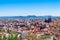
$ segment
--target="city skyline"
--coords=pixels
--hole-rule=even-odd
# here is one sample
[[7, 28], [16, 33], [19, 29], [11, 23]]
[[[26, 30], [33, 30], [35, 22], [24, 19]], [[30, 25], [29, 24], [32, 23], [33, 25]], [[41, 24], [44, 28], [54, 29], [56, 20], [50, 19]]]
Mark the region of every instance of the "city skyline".
[[60, 0], [0, 0], [0, 16], [26, 16], [30, 15], [43, 16], [47, 15], [56, 16], [60, 16]]

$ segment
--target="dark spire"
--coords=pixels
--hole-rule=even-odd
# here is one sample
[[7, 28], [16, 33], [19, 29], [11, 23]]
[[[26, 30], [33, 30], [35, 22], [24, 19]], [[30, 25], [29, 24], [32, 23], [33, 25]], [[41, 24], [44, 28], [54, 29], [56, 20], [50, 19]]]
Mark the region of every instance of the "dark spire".
[[51, 18], [52, 17], [49, 17], [46, 19], [45, 20], [46, 23], [50, 23], [52, 21]]

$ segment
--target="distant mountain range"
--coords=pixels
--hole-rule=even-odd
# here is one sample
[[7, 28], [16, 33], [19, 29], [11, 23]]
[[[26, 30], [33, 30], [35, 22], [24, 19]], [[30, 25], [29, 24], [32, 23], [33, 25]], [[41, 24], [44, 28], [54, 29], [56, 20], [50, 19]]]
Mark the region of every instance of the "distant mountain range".
[[37, 16], [33, 15], [29, 15], [27, 16], [6, 16], [0, 17], [1, 18], [49, 18], [47, 17], [56, 18], [60, 18], [60, 16]]

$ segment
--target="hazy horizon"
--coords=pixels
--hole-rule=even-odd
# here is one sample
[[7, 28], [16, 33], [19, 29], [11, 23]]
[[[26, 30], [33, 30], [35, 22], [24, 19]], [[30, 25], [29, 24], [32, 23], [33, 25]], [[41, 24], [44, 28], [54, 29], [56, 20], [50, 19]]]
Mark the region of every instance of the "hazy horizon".
[[60, 0], [0, 0], [0, 16], [26, 16], [30, 15], [41, 16], [51, 15], [52, 16], [60, 16]]

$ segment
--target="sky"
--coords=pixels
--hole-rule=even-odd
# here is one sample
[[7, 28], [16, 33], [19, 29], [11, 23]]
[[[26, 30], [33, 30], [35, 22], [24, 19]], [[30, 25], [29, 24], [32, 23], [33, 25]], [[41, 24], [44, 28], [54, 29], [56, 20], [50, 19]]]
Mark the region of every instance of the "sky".
[[25, 16], [30, 15], [43, 16], [47, 15], [56, 16], [60, 16], [60, 0], [0, 0], [0, 16]]

